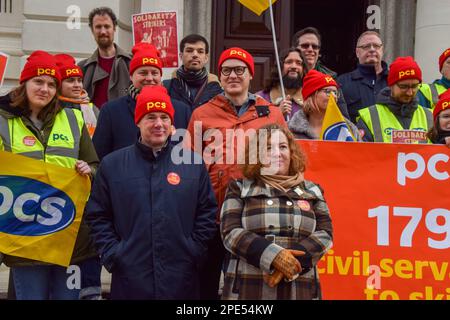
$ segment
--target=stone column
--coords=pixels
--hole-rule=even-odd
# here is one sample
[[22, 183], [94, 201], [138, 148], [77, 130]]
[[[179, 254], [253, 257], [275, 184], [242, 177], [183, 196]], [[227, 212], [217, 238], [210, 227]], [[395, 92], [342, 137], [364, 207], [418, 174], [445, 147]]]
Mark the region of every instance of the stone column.
[[381, 17], [382, 23], [380, 32], [384, 43], [385, 54], [384, 58], [389, 64], [398, 56], [414, 55], [414, 41], [415, 29], [416, 7], [416, 0], [398, 0], [394, 1], [390, 0], [380, 0], [381, 12]]
[[21, 37], [22, 31], [23, 9], [23, 1], [1, 1], [0, 12], [0, 50], [10, 56], [9, 59], [6, 70], [3, 85], [0, 89], [0, 95], [4, 95], [17, 85], [21, 68], [21, 58], [23, 54]]
[[[63, 52], [71, 54], [77, 57], [86, 57], [90, 56], [97, 46], [88, 25], [88, 16], [90, 11], [94, 8], [104, 6], [106, 2], [99, 0], [81, 0], [77, 1], [69, 0], [62, 0], [58, 1], [44, 0], [37, 1], [31, 0], [24, 0], [24, 16], [22, 41], [23, 51], [28, 54], [35, 50], [42, 49], [55, 53]], [[110, 0], [106, 5], [112, 9], [118, 18], [118, 25], [115, 35], [115, 42], [125, 50], [130, 50], [132, 41], [131, 30], [131, 17], [134, 1], [118, 0]], [[70, 27], [67, 22], [70, 20], [70, 16], [74, 14], [74, 10], [79, 10], [81, 19], [78, 27], [74, 26]]]
[[[184, 0], [185, 11], [184, 16], [184, 35], [193, 34], [193, 33], [201, 35], [206, 38], [211, 47], [212, 34], [211, 35], [212, 27], [211, 21], [212, 7], [212, 0]], [[206, 67], [209, 71], [209, 66], [211, 62], [210, 60]]]
[[416, 58], [421, 67], [423, 72], [424, 82], [430, 83], [437, 79], [442, 77], [438, 65], [439, 57], [445, 49], [450, 48], [450, 2], [447, 0], [437, 0], [431, 1], [417, 0], [417, 13], [415, 33], [416, 38], [415, 47]]

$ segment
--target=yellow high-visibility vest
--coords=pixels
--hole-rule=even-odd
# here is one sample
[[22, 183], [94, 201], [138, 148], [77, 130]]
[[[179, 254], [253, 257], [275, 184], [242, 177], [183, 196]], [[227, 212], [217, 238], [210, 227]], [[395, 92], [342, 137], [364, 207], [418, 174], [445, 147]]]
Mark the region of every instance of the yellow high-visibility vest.
[[64, 109], [57, 114], [51, 131], [48, 139], [47, 146], [44, 146], [26, 126], [20, 117], [16, 117], [8, 119], [0, 116], [0, 150], [11, 152], [39, 160], [59, 165], [68, 168], [74, 168], [79, 155], [80, 143], [82, 128], [84, 123], [81, 111], [73, 109]]
[[[381, 142], [390, 143], [392, 140], [391, 135], [393, 130], [414, 130], [427, 132], [433, 125], [433, 117], [430, 110], [419, 105], [415, 111], [409, 128], [404, 128], [393, 113], [389, 109], [387, 105], [377, 104], [373, 106], [359, 110], [359, 115], [371, 132], [375, 142]], [[431, 144], [431, 141], [427, 142]]]
[[422, 84], [420, 90], [424, 96], [428, 101], [432, 111], [433, 110], [435, 106], [439, 100], [439, 96], [447, 90], [447, 88], [440, 84], [436, 83], [434, 84]]

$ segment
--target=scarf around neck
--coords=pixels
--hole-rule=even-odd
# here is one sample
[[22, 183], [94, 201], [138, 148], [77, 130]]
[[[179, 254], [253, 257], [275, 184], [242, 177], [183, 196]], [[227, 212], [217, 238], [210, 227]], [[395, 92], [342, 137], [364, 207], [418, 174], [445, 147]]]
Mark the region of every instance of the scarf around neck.
[[186, 71], [182, 65], [181, 67], [177, 69], [177, 75], [178, 79], [179, 79], [186, 82], [189, 86], [197, 86], [195, 87], [201, 86], [206, 79], [208, 75], [208, 72], [205, 67], [198, 71]]
[[186, 71], [182, 65], [177, 71], [177, 76], [186, 94], [190, 101], [196, 100], [194, 96], [193, 98], [191, 91], [189, 87], [199, 88], [207, 81], [208, 73], [205, 67], [201, 70], [195, 72], [193, 71]]
[[132, 99], [137, 100], [137, 97], [141, 90], [137, 88], [132, 84], [131, 84], [127, 90], [128, 95], [130, 95]]
[[71, 103], [80, 104], [86, 104], [90, 103], [90, 99], [86, 90], [83, 90], [79, 98], [78, 99], [74, 98], [70, 98], [60, 95], [58, 97], [59, 100]]
[[304, 178], [303, 173], [300, 173], [300, 172], [293, 176], [273, 175], [261, 175], [260, 177], [263, 182], [268, 185], [283, 192], [287, 193], [288, 190], [292, 188], [297, 186], [304, 181]]

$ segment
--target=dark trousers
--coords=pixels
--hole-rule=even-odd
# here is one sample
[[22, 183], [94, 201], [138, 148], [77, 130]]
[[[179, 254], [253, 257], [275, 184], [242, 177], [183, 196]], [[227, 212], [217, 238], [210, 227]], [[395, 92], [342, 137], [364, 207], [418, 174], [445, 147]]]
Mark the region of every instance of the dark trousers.
[[200, 299], [205, 300], [216, 300], [220, 298], [218, 294], [219, 285], [223, 262], [225, 254], [225, 250], [220, 234], [220, 230], [218, 225], [217, 230], [215, 235], [213, 239], [209, 243], [206, 261], [200, 273]]

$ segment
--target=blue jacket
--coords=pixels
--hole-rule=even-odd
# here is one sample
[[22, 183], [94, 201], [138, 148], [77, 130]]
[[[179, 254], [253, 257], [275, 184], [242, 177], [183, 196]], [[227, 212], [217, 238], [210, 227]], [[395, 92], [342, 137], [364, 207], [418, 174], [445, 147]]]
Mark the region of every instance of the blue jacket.
[[[139, 135], [139, 130], [134, 121], [134, 116], [136, 104], [136, 100], [129, 95], [107, 102], [101, 109], [93, 139], [92, 139], [100, 161], [108, 154], [114, 151], [131, 145], [135, 143]], [[191, 115], [190, 108], [182, 102], [177, 100], [171, 99], [175, 110], [174, 121], [175, 128], [181, 128], [186, 129], [188, 125]]]
[[168, 144], [155, 159], [151, 149], [138, 142], [133, 145], [114, 152], [105, 157], [99, 168], [86, 209], [86, 219], [91, 228], [91, 234], [104, 266], [112, 274], [111, 299], [198, 299], [198, 271], [202, 264], [207, 247], [207, 243], [215, 233], [215, 216], [217, 205], [206, 168], [202, 162], [201, 157], [189, 150], [176, 153], [192, 161], [196, 160], [198, 164], [174, 164], [171, 157], [173, 146]]
[[376, 97], [381, 90], [387, 86], [388, 66], [385, 62], [382, 62], [383, 71], [379, 78], [377, 77], [374, 66], [368, 65], [364, 65], [358, 64], [357, 69], [349, 73], [343, 74], [337, 80], [344, 95], [345, 100], [347, 104], [347, 108], [349, 113], [350, 119], [353, 123], [356, 123], [356, 119], [358, 115], [358, 110], [374, 105], [376, 102]]

